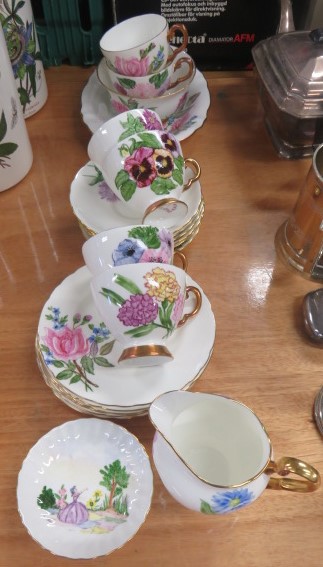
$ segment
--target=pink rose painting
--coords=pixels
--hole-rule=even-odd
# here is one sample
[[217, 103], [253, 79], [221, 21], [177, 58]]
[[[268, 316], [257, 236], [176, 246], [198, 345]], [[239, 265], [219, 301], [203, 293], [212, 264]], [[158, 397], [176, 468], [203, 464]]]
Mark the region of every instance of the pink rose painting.
[[122, 75], [131, 76], [143, 76], [148, 74], [149, 62], [148, 56], [144, 58], [140, 59], [133, 57], [129, 59], [124, 59], [120, 57], [116, 57], [114, 64], [116, 71]]
[[67, 326], [66, 326], [56, 331], [52, 329], [46, 329], [47, 333], [46, 337], [43, 338], [55, 357], [65, 360], [70, 360], [76, 358], [81, 357], [89, 352], [90, 346], [89, 340], [84, 337], [82, 329], [79, 327], [75, 329], [71, 329]]
[[112, 351], [114, 342], [106, 325], [102, 322], [97, 325], [92, 324], [92, 316], [87, 314], [83, 316], [79, 313], [73, 315], [71, 323], [68, 324], [68, 315], [61, 315], [60, 307], [47, 307], [46, 320], [52, 322], [52, 327], [45, 327], [40, 348], [44, 357], [44, 361], [47, 366], [54, 366], [56, 379], [61, 381], [68, 380], [70, 384], [82, 383], [86, 389], [91, 391], [99, 386], [87, 375], [95, 376], [95, 366], [104, 367], [109, 367], [113, 366], [105, 356]]

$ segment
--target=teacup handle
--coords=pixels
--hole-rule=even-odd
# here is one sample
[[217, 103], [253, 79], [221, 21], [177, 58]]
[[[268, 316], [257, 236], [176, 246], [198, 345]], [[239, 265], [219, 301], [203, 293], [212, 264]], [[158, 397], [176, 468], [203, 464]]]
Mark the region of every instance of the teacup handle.
[[185, 167], [189, 167], [193, 172], [195, 175], [189, 179], [187, 183], [183, 186], [183, 191], [186, 191], [194, 182], [198, 180], [201, 174], [201, 169], [199, 164], [195, 159], [191, 158], [185, 158], [184, 161]]
[[175, 251], [174, 254], [174, 259], [177, 258], [179, 258], [182, 264], [182, 269], [186, 272], [187, 272], [187, 268], [188, 264], [187, 259], [184, 253], [180, 251]]
[[188, 320], [196, 315], [199, 311], [201, 307], [202, 303], [202, 297], [201, 293], [197, 287], [193, 286], [187, 286], [186, 291], [186, 299], [188, 298], [189, 294], [189, 293], [193, 293], [195, 295], [196, 303], [194, 308], [191, 313], [186, 313], [178, 323], [177, 327], [180, 327], [184, 325], [187, 321]]
[[183, 64], [187, 64], [188, 66], [188, 70], [186, 74], [181, 77], [177, 78], [174, 82], [172, 82], [168, 85], [168, 89], [171, 89], [175, 87], [179, 84], [185, 81], [192, 75], [194, 67], [194, 63], [193, 60], [186, 57], [181, 57], [176, 63], [174, 67], [174, 71], [180, 69]]
[[167, 65], [172, 62], [177, 55], [177, 54], [186, 49], [188, 42], [188, 32], [186, 26], [183, 24], [179, 23], [177, 24], [173, 24], [170, 28], [168, 32], [167, 37], [168, 42], [172, 41], [175, 35], [176, 31], [180, 31], [182, 33], [183, 37], [183, 41], [181, 45], [172, 51], [167, 60], [166, 66]]
[[[320, 473], [312, 466], [303, 461], [293, 457], [282, 457], [277, 462], [271, 461], [268, 466], [265, 472], [270, 475], [271, 477], [267, 486], [269, 488], [277, 490], [281, 489], [298, 492], [312, 492], [318, 489], [321, 483]], [[302, 480], [291, 478], [287, 478], [285, 477], [291, 473], [295, 474], [305, 479], [306, 480]], [[281, 476], [279, 478], [271, 476], [271, 475], [275, 473]]]

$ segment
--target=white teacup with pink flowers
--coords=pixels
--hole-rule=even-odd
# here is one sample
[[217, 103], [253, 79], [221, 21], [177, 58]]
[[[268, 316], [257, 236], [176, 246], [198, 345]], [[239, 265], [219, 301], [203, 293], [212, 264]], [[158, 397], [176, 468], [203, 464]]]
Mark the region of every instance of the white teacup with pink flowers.
[[[153, 98], [160, 95], [169, 90], [174, 89], [195, 75], [195, 64], [192, 58], [188, 55], [184, 56], [181, 52], [174, 60], [169, 63], [166, 67], [151, 74], [134, 77], [128, 75], [124, 75], [109, 68], [104, 58], [105, 72], [109, 79], [107, 86], [111, 84], [113, 89], [121, 95], [133, 98], [145, 99]], [[100, 76], [104, 81], [104, 70], [100, 69]]]
[[[114, 337], [121, 343], [123, 349], [118, 361], [121, 365], [132, 366], [151, 366], [171, 361], [174, 357], [169, 349], [169, 340], [175, 331], [198, 313], [203, 299], [197, 286], [186, 286], [186, 275], [185, 271], [175, 266], [158, 263], [140, 263], [117, 266], [109, 268], [91, 279], [91, 291], [98, 311]], [[185, 303], [191, 292], [195, 299], [193, 308], [189, 312], [185, 312]]]
[[[148, 75], [162, 69], [174, 59], [178, 53], [186, 49], [188, 41], [188, 33], [184, 24], [174, 24], [169, 28], [167, 20], [162, 15], [156, 14], [144, 14], [123, 21], [109, 29], [102, 37], [100, 41], [100, 49], [107, 62], [108, 66], [119, 74], [133, 77]], [[180, 46], [173, 50], [170, 49], [170, 43], [178, 30], [183, 35], [183, 41]]]

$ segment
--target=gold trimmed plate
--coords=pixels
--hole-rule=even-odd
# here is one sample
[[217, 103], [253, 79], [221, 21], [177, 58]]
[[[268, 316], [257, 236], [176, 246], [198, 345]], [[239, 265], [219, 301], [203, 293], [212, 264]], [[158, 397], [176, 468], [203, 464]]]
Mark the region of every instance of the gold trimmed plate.
[[[27, 454], [19, 474], [17, 491], [18, 507], [21, 518], [29, 533], [41, 546], [57, 555], [75, 559], [88, 559], [108, 554], [121, 547], [134, 536], [146, 518], [150, 508], [153, 489], [153, 477], [148, 455], [138, 439], [124, 428], [109, 421], [92, 418], [84, 418], [65, 423], [53, 429], [39, 439]], [[93, 440], [95, 440], [95, 450], [93, 450]]]
[[[119, 200], [115, 195], [108, 187], [104, 180], [101, 172], [93, 162], [90, 161], [79, 170], [71, 184], [70, 193], [70, 202], [73, 212], [77, 219], [83, 234], [86, 239], [104, 230], [121, 226], [125, 226], [135, 224], [141, 224], [141, 218], [130, 218], [126, 217], [119, 212], [118, 207]], [[182, 194], [182, 199], [188, 207], [187, 213], [183, 219], [182, 224], [173, 230], [175, 249], [179, 249], [179, 241], [181, 241], [181, 248], [183, 248], [183, 241], [191, 239], [191, 235], [195, 233], [196, 225], [200, 224], [203, 214], [205, 205], [201, 191], [201, 186], [199, 181], [195, 181], [190, 188]]]
[[[117, 363], [121, 348], [102, 321], [95, 307], [90, 288], [91, 274], [85, 265], [66, 278], [53, 292], [45, 304], [41, 313], [37, 331], [36, 352], [39, 367], [46, 382], [60, 399], [75, 409], [101, 416], [126, 418], [147, 413], [150, 404], [159, 394], [172, 389], [187, 389], [201, 375], [209, 360], [213, 350], [216, 328], [214, 315], [209, 301], [197, 283], [187, 276], [187, 284], [198, 286], [202, 294], [202, 308], [196, 316], [175, 332], [169, 340], [169, 347], [174, 356], [174, 360], [153, 370], [148, 367], [121, 368]], [[191, 309], [194, 299], [190, 297], [187, 301], [187, 310]]]

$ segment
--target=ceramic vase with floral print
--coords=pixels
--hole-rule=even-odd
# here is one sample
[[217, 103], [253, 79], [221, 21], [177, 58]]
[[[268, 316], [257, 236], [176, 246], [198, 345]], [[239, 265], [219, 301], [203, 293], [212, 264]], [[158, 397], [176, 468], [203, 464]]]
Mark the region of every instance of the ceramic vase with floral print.
[[34, 21], [32, 8], [30, 0], [0, 0], [0, 19], [3, 29], [9, 55], [23, 113], [26, 118], [32, 115], [42, 108], [46, 101], [48, 96], [47, 85]]
[[[175, 331], [199, 312], [202, 300], [201, 294], [196, 286], [186, 286], [186, 275], [185, 271], [172, 265], [152, 262], [122, 265], [107, 269], [103, 272], [93, 277], [91, 284], [91, 291], [98, 311], [114, 337], [121, 345], [123, 350], [118, 360], [119, 364], [131, 366], [151, 366], [171, 361], [173, 356], [168, 347], [169, 340]], [[189, 309], [185, 304], [191, 292], [195, 298]]]
[[0, 191], [6, 190], [18, 183], [27, 174], [31, 167], [33, 159], [32, 150], [23, 114], [20, 104], [15, 82], [2, 28], [0, 27], [0, 135]]

